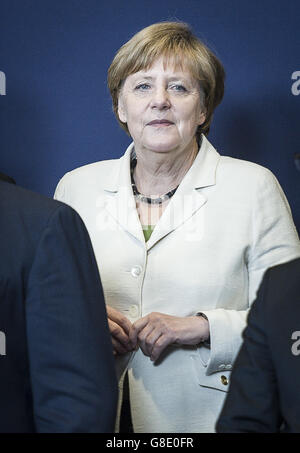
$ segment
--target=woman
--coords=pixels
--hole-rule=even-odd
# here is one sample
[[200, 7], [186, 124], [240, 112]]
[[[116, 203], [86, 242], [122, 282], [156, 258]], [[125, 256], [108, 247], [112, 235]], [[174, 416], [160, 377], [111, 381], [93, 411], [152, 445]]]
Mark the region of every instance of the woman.
[[220, 156], [206, 138], [214, 110], [223, 97], [224, 73], [222, 65], [212, 52], [194, 36], [186, 24], [174, 22], [153, 24], [139, 32], [118, 51], [109, 69], [108, 82], [117, 119], [134, 140], [121, 159], [99, 162], [74, 170], [63, 177], [57, 188], [55, 197], [73, 206], [82, 216], [90, 233], [98, 263], [106, 300], [110, 328], [120, 383], [120, 402], [124, 373], [128, 371], [132, 420], [134, 432], [212, 432], [227, 390], [230, 371], [241, 342], [241, 332], [245, 325], [247, 312], [266, 268], [300, 255], [299, 241], [285, 197], [277, 181], [270, 171], [256, 164]]

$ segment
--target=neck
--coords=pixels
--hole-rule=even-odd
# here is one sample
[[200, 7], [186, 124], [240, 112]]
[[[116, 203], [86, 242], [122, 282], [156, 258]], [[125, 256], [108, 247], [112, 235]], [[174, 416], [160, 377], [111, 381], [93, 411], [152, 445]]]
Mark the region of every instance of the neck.
[[139, 192], [147, 196], [160, 196], [168, 192], [178, 186], [193, 163], [198, 152], [198, 145], [195, 139], [185, 150], [180, 152], [172, 151], [165, 153], [148, 150], [139, 151], [138, 149], [135, 149], [137, 160], [137, 164], [134, 171], [134, 180]]

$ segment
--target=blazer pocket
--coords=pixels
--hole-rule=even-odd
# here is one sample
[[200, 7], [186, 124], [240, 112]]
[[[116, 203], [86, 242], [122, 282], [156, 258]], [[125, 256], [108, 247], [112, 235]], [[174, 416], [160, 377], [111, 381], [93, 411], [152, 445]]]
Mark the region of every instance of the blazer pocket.
[[198, 351], [193, 354], [189, 355], [193, 363], [193, 368], [198, 384], [202, 387], [212, 388], [224, 392], [228, 392], [229, 388], [230, 378], [231, 371], [226, 370], [208, 375], [206, 373], [207, 365], [207, 361], [203, 358], [203, 354], [200, 355], [200, 351]]

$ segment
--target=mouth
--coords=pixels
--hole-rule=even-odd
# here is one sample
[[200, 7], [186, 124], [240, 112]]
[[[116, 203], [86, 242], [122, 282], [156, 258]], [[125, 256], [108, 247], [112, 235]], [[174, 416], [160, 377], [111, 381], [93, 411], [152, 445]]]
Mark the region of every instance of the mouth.
[[167, 126], [174, 125], [174, 123], [168, 120], [165, 119], [161, 120], [154, 120], [146, 124], [149, 126]]

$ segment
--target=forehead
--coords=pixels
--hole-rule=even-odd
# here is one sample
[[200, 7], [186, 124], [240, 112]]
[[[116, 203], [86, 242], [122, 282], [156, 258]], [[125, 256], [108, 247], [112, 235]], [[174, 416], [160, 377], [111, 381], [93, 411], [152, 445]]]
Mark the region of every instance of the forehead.
[[173, 59], [161, 57], [157, 59], [149, 66], [131, 74], [126, 78], [133, 80], [140, 77], [151, 78], [156, 78], [162, 76], [168, 78], [175, 78], [188, 80], [191, 82], [196, 82], [190, 71], [185, 67], [183, 62], [178, 62]]

